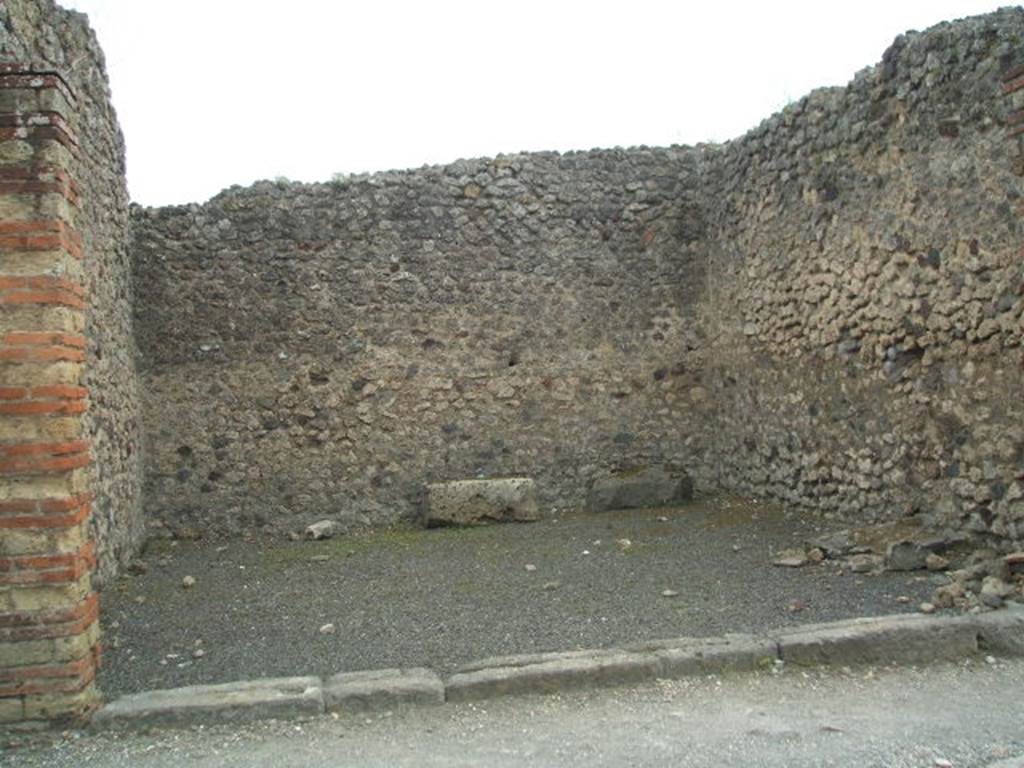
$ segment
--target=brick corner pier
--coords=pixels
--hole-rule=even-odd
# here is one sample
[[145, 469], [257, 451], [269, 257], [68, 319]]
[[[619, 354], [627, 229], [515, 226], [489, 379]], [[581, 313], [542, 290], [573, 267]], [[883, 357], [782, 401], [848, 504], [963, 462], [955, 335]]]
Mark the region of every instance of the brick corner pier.
[[80, 193], [71, 172], [79, 147], [75, 132], [76, 96], [63, 76], [45, 65], [0, 62], [0, 729], [50, 724], [76, 724], [88, 719], [101, 701], [94, 685], [99, 653], [98, 601], [90, 581], [96, 558], [89, 531], [90, 503], [89, 486], [90, 445], [82, 422], [90, 398], [82, 384], [86, 361], [85, 312], [88, 300], [83, 284], [83, 246], [75, 225]]

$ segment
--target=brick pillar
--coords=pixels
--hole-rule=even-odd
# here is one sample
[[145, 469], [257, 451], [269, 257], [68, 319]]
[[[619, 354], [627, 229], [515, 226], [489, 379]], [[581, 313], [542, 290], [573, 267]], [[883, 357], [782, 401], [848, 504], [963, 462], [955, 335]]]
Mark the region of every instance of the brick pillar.
[[95, 560], [89, 533], [88, 465], [92, 459], [81, 418], [89, 403], [82, 382], [86, 356], [84, 330], [87, 299], [83, 286], [82, 245], [74, 227], [79, 195], [69, 171], [79, 146], [72, 128], [76, 98], [61, 75], [43, 66], [0, 63], [0, 729], [14, 724], [69, 723], [86, 719], [99, 702], [93, 683], [98, 660], [98, 601], [89, 581]]

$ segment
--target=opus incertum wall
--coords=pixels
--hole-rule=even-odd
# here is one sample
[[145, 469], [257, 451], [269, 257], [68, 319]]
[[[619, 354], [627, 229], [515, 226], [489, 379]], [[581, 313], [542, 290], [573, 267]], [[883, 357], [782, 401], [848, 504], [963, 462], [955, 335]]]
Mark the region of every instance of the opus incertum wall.
[[699, 383], [703, 342], [694, 305], [703, 288], [704, 219], [698, 201], [701, 154], [692, 148], [519, 155], [312, 185], [265, 182], [220, 194], [204, 205], [133, 211], [133, 251], [138, 300], [136, 315], [148, 437], [146, 483], [148, 513], [173, 528], [294, 530], [323, 517], [378, 524], [417, 515], [426, 483], [464, 478], [526, 475], [536, 479], [543, 506], [582, 507], [589, 482], [610, 472], [702, 456], [695, 446], [708, 426]]
[[937, 525], [1017, 541], [1024, 537], [1024, 228], [1019, 147], [1020, 74], [1014, 68], [1024, 52], [1024, 10], [1017, 7], [899, 37], [877, 66], [860, 73], [847, 87], [816, 91], [739, 139], [717, 149], [709, 184], [709, 223], [720, 237], [708, 255], [708, 301], [716, 342], [705, 375], [711, 384], [720, 484], [865, 523], [921, 514]]
[[860, 523], [914, 515], [1009, 546], [1024, 539], [1024, 157], [1024, 9], [1013, 8], [899, 37], [883, 58], [844, 87], [818, 90], [726, 145], [519, 155], [311, 184], [269, 183], [227, 190], [204, 204], [132, 211], [130, 237], [121, 138], [109, 102], [101, 54], [83, 19], [44, 0], [7, 0], [0, 13], [0, 475], [0, 723], [81, 719], [95, 705], [96, 603], [90, 576], [108, 577], [142, 540], [142, 495], [151, 525], [177, 530], [293, 530], [317, 517], [373, 525], [418, 515], [427, 482], [506, 475], [535, 477], [543, 508], [581, 506], [590, 485], [613, 473], [666, 465], [691, 475], [699, 488], [744, 491]]
[[291, 530], [317, 516], [380, 522], [416, 515], [424, 482], [475, 476], [534, 475], [546, 505], [577, 506], [591, 483], [612, 471], [669, 462], [691, 473], [700, 488], [741, 490], [863, 522], [923, 513], [936, 523], [1006, 538], [1021, 538], [1024, 516], [1021, 347], [1020, 76], [1011, 71], [1020, 54], [1023, 11], [1010, 9], [900, 37], [878, 66], [862, 71], [848, 87], [818, 90], [734, 141], [718, 146], [519, 155], [310, 185], [266, 182], [225, 191], [205, 204], [134, 211], [132, 248], [139, 296], [136, 315], [147, 424], [146, 494], [151, 514], [170, 527]]

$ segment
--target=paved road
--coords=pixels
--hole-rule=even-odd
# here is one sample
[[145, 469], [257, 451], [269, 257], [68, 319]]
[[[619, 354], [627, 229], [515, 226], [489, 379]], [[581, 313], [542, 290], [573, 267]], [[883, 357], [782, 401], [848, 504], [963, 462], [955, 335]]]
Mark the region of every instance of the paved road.
[[974, 660], [925, 668], [767, 673], [725, 678], [708, 677], [560, 696], [512, 698], [474, 705], [454, 705], [366, 718], [322, 718], [302, 723], [266, 723], [236, 728], [223, 727], [146, 735], [94, 734], [33, 750], [20, 749], [0, 756], [0, 764], [31, 767], [176, 768], [183, 766], [296, 766], [588, 766], [725, 766], [762, 767], [841, 766], [902, 768], [977, 767], [1024, 768], [1024, 660]]

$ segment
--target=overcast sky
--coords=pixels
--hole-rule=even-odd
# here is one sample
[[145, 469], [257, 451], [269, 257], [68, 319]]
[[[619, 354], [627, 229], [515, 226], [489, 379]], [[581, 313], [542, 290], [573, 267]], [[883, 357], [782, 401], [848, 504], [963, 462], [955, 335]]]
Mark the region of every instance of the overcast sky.
[[333, 175], [419, 166], [503, 152], [722, 141], [738, 135], [817, 86], [847, 83], [860, 68], [876, 63], [897, 33], [996, 9], [1001, 3], [970, 0], [686, 2], [539, 0], [357, 0], [174, 0], [68, 0], [63, 4], [88, 13], [106, 53], [114, 100], [126, 138], [129, 188], [134, 201], [151, 205], [205, 200], [227, 186], [278, 177], [307, 181], [326, 180]]

